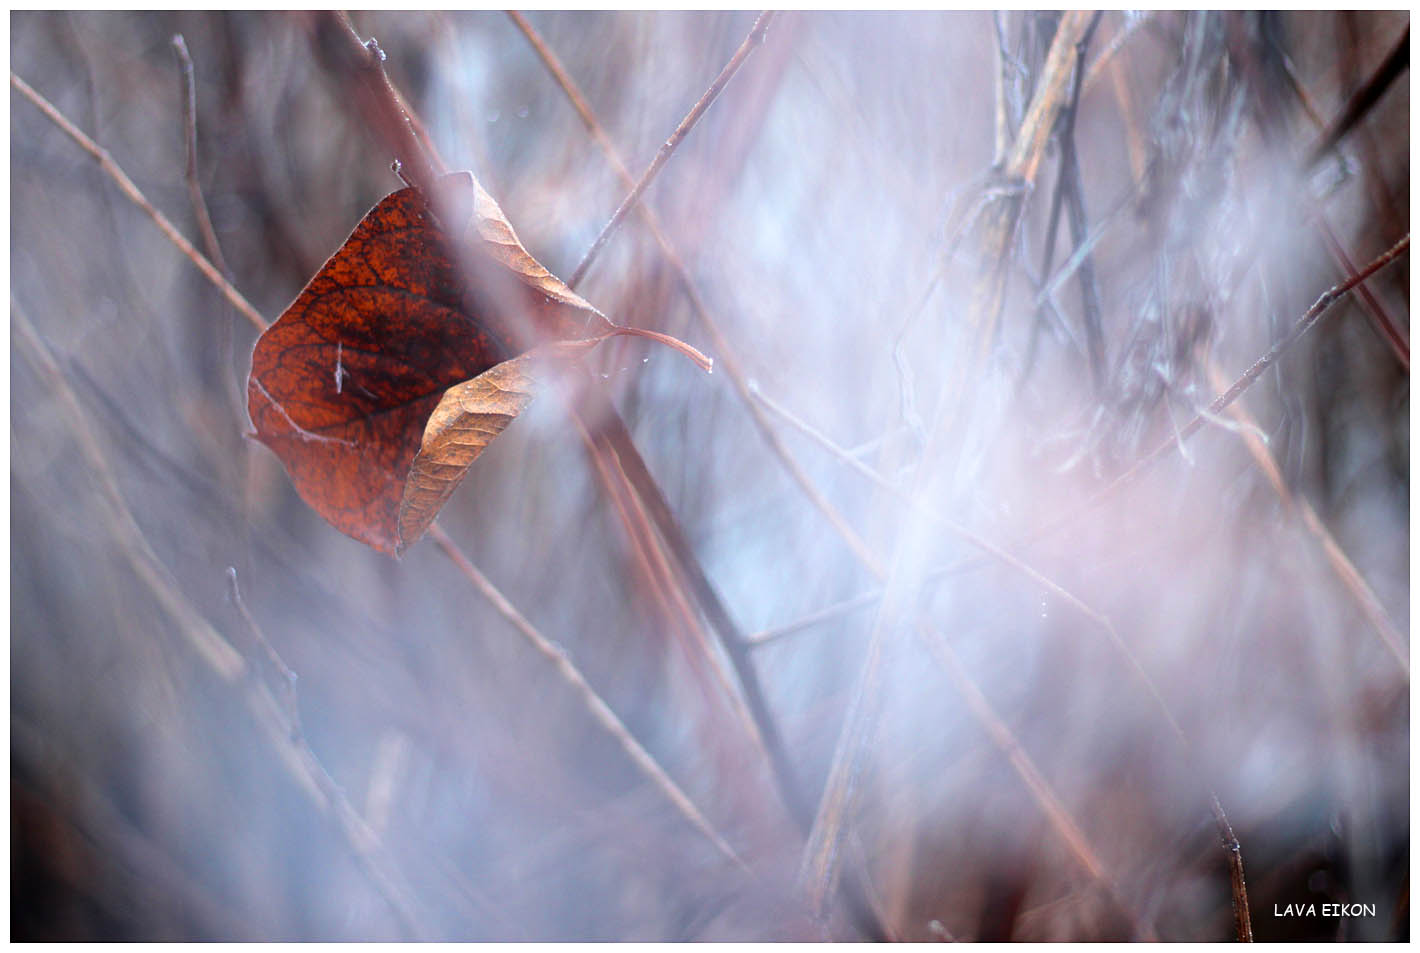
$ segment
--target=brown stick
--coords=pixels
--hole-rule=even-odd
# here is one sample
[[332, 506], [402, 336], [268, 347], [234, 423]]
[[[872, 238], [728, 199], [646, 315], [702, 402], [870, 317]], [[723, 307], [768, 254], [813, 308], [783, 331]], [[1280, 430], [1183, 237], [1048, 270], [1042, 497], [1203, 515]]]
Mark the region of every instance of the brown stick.
[[165, 235], [199, 270], [240, 313], [259, 329], [267, 327], [266, 320], [208, 259], [199, 252], [173, 225], [170, 220], [154, 207], [105, 150], [76, 127], [45, 98], [12, 72], [10, 79], [12, 88], [19, 92], [83, 149], [96, 159], [102, 169], [114, 182], [127, 198], [147, 214]]
[[222, 254], [199, 181], [197, 161], [196, 97], [193, 65], [182, 34], [175, 34], [171, 42], [179, 63], [184, 122], [185, 164], [185, 178], [194, 215], [208, 258], [221, 273], [230, 276], [230, 271]]
[[749, 868], [655, 760], [634, 738], [611, 709], [592, 688], [564, 650], [543, 636], [477, 568], [443, 529], [436, 523], [429, 528], [429, 534], [465, 577], [524, 638], [557, 669], [560, 676], [580, 695], [585, 706], [600, 726], [615, 738], [634, 763], [676, 807], [678, 811], [730, 861], [748, 874]]
[[[1404, 638], [1393, 624], [1377, 596], [1355, 567], [1307, 500], [1291, 493], [1272, 455], [1258, 434], [1257, 426], [1240, 401], [1229, 408], [1229, 412], [1243, 427], [1241, 435], [1253, 459], [1287, 509], [1297, 513], [1310, 534], [1317, 540], [1337, 577], [1375, 630], [1385, 647], [1398, 662], [1408, 682], [1410, 674], [1408, 654], [1404, 646]], [[1219, 388], [1223, 387], [1223, 377], [1217, 366], [1210, 363], [1207, 368], [1211, 386]]]
[[1205, 410], [1197, 414], [1172, 437], [1162, 442], [1109, 484], [1090, 497], [1080, 509], [1067, 516], [1072, 519], [1082, 514], [1124, 485], [1130, 482], [1175, 446], [1199, 430], [1207, 420], [1214, 418], [1235, 401], [1298, 340], [1317, 323], [1336, 302], [1375, 273], [1405, 253], [1409, 247], [1410, 237], [1408, 233], [1359, 272], [1335, 285], [1322, 294], [1295, 325], [1263, 355], [1259, 358], [1224, 392], [1216, 397]]
[[716, 78], [662, 146], [639, 180], [603, 228], [569, 278], [567, 284], [574, 289], [612, 233], [636, 204], [683, 139], [688, 135], [708, 108], [715, 101], [749, 56], [762, 42], [774, 13], [767, 10], [758, 16], [748, 35]]
[[[34, 365], [58, 398], [72, 433], [108, 505], [111, 533], [139, 579], [173, 620], [198, 658], [221, 680], [236, 689], [246, 685], [241, 697], [294, 781], [335, 824], [375, 886], [389, 904], [406, 935], [419, 939], [427, 938], [413, 904], [407, 883], [389, 860], [380, 841], [349, 804], [297, 729], [298, 722], [282, 721], [283, 703], [274, 698], [263, 682], [253, 679], [249, 662], [204, 617], [171, 578], [171, 574], [152, 549], [124, 499], [104, 453], [89, 426], [81, 405], [51, 354], [20, 308], [11, 300], [11, 313], [16, 342], [29, 354]], [[258, 640], [274, 653], [258, 633]]]

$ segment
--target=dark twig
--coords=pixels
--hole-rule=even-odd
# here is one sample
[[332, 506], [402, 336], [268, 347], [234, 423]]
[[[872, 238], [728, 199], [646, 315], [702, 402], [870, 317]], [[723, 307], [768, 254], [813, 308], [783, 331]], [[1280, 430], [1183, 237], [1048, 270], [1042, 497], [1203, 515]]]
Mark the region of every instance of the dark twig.
[[1341, 114], [1336, 117], [1320, 140], [1309, 153], [1303, 167], [1309, 169], [1317, 163], [1347, 135], [1375, 104], [1391, 85], [1408, 67], [1408, 45], [1409, 27], [1408, 24], [1399, 41], [1364, 84], [1353, 94]]
[[[1088, 232], [1082, 181], [1074, 135], [1075, 122], [1083, 83], [1085, 58], [1092, 37], [1102, 15], [1097, 11], [1076, 46], [1077, 61], [1071, 99], [1061, 136], [1062, 152], [1061, 173], [1064, 183], [1072, 236], [1077, 249], [1085, 243]], [[1102, 319], [1099, 289], [1091, 257], [1086, 252], [1079, 268], [1079, 273], [1085, 335], [1093, 383], [1097, 394], [1102, 393], [1106, 383], [1104, 378], [1105, 356], [1101, 325]]]
[[312, 19], [313, 45], [328, 69], [351, 82], [359, 111], [366, 119], [379, 141], [397, 157], [401, 165], [401, 174], [430, 197], [436, 196], [435, 182], [444, 169], [429, 145], [427, 137], [422, 135], [387, 76], [384, 67], [385, 55], [374, 38], [362, 43], [347, 15], [335, 12], [317, 13]]
[[[1357, 285], [1357, 293], [1370, 314], [1378, 334], [1387, 344], [1408, 373], [1410, 365], [1408, 340], [1394, 319], [1365, 284]], [[1317, 219], [1328, 248], [1343, 274], [1349, 279], [1356, 275], [1355, 266], [1335, 235], [1323, 210], [1317, 209]]]
[[1239, 942], [1253, 942], [1253, 938], [1242, 857], [1241, 847], [1215, 793], [1210, 799], [1210, 805], [1228, 861], [1231, 894], [1235, 925], [1235, 936]]
[[175, 33], [171, 42], [179, 64], [183, 109], [183, 125], [186, 160], [185, 165], [185, 177], [194, 216], [208, 258], [221, 273], [230, 277], [231, 273], [224, 259], [201, 188], [198, 174], [197, 149], [196, 97], [193, 65], [183, 36]]
[[720, 73], [662, 146], [634, 187], [603, 228], [567, 281], [568, 285], [575, 288], [603, 246], [628, 213], [633, 208], [680, 143], [686, 137], [709, 107], [718, 97], [746, 60], [762, 42], [774, 13], [766, 10], [757, 18], [748, 35]]
[[[1089, 498], [1083, 506], [1067, 515], [1066, 520], [1073, 520], [1135, 478], [1171, 449], [1200, 429], [1207, 420], [1213, 419], [1236, 400], [1298, 340], [1318, 322], [1331, 306], [1375, 273], [1399, 257], [1408, 249], [1410, 238], [1408, 233], [1389, 249], [1376, 258], [1360, 272], [1335, 285], [1322, 294], [1295, 325], [1262, 356], [1255, 361], [1226, 391], [1215, 398], [1205, 410], [1195, 415], [1188, 423], [1141, 458], [1125, 472]], [[1050, 532], [1064, 521], [1058, 520], [1045, 531]]]

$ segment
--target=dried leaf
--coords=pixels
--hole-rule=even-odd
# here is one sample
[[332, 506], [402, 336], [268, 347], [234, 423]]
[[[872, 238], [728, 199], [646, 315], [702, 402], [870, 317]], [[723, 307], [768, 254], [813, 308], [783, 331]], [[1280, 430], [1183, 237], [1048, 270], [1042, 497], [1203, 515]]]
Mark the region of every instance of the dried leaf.
[[[531, 361], [498, 370], [500, 365], [544, 342], [577, 341], [588, 346], [620, 330], [543, 268], [523, 248], [496, 204], [465, 171], [444, 177], [432, 205], [416, 188], [401, 189], [380, 202], [255, 346], [248, 392], [250, 413], [258, 439], [278, 454], [301, 497], [339, 530], [388, 554], [399, 554], [420, 536], [478, 453], [532, 399]], [[455, 222], [461, 235], [452, 240], [441, 222]]]
[[542, 366], [556, 359], [578, 356], [595, 341], [550, 345], [497, 365], [471, 380], [448, 389], [426, 423], [421, 445], [408, 474], [399, 516], [400, 540], [411, 542], [420, 538], [466, 474], [471, 464], [533, 399]]

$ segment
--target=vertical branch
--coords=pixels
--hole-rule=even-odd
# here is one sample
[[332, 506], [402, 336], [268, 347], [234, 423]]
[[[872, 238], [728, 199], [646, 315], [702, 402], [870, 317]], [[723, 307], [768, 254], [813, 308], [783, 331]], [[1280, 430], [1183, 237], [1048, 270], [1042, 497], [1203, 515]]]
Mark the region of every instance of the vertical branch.
[[[888, 641], [897, 630], [917, 586], [908, 567], [913, 541], [904, 537], [897, 544], [865, 658], [836, 744], [829, 775], [801, 861], [800, 880], [816, 910], [831, 890], [840, 872], [841, 842], [854, 805], [865, 745], [880, 702], [881, 667]], [[1063, 102], [1064, 87], [1070, 75], [1075, 46], [1085, 30], [1088, 14], [1075, 11], [1063, 15], [1046, 63], [1044, 76], [1023, 122], [1019, 136], [1008, 153], [1004, 175], [1026, 186], [1033, 182], [1044, 147]], [[1023, 197], [1018, 193], [995, 204], [987, 225], [984, 261], [996, 263], [983, 283], [979, 283], [971, 322], [978, 341], [976, 356], [978, 366], [993, 335], [994, 320], [1002, 301], [1006, 250], [1013, 239]], [[949, 382], [944, 380], [944, 390], [937, 403], [937, 424], [914, 480], [913, 499], [922, 498], [927, 490], [927, 476], [944, 454], [961, 402], [947, 398]], [[925, 529], [909, 530], [906, 536], [915, 537]]]

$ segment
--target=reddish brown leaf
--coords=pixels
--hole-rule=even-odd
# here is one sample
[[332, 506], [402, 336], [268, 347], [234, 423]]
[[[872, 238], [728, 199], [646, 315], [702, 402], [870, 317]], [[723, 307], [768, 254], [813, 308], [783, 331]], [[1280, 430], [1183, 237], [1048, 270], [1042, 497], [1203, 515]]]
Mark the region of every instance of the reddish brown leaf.
[[[257, 340], [249, 385], [249, 411], [259, 439], [279, 455], [301, 497], [340, 530], [386, 553], [398, 554], [421, 535], [477, 454], [526, 404], [532, 393], [529, 362], [521, 362], [487, 378], [480, 376], [544, 341], [584, 341], [587, 345], [619, 331], [526, 253], [496, 204], [466, 172], [444, 177], [433, 207], [416, 188], [395, 192], [376, 206], [279, 319]], [[452, 398], [436, 425], [430, 419], [448, 391]], [[491, 402], [485, 409], [476, 404], [480, 395]], [[417, 479], [409, 479], [417, 457]]]

